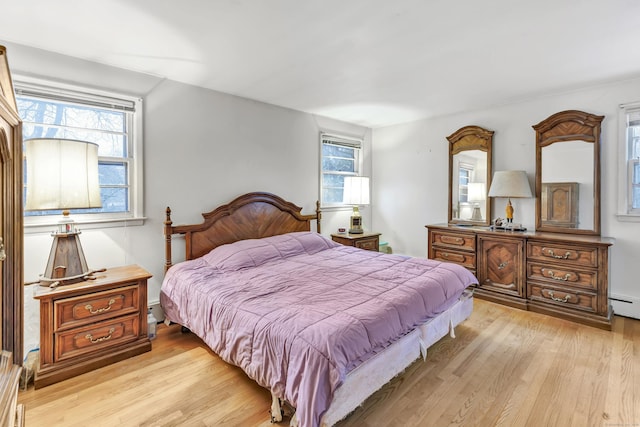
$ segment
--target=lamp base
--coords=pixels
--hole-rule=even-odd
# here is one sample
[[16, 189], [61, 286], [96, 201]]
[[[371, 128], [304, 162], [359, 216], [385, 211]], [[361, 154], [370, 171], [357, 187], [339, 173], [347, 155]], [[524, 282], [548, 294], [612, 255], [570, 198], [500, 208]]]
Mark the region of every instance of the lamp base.
[[40, 285], [54, 288], [60, 285], [65, 285], [95, 279], [92, 275], [96, 272], [105, 271], [105, 269], [95, 270], [90, 270], [87, 265], [86, 261], [79, 238], [80, 231], [73, 231], [66, 233], [53, 233], [53, 242], [44, 275], [40, 279]]
[[353, 210], [353, 214], [350, 218], [350, 222], [349, 233], [352, 234], [362, 234], [364, 231], [362, 227], [362, 216], [360, 215], [358, 207], [354, 207]]

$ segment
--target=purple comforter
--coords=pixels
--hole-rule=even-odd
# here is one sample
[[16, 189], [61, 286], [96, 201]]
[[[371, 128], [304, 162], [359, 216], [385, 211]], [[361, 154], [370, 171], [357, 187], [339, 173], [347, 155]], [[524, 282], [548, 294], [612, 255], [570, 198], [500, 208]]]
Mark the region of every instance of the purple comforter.
[[219, 247], [199, 259], [178, 263], [167, 272], [161, 291], [161, 302], [167, 318], [188, 328], [199, 336], [224, 360], [240, 367], [259, 384], [295, 406], [300, 427], [317, 426], [330, 404], [335, 390], [340, 386], [348, 372], [420, 324], [442, 312], [457, 300], [465, 288], [477, 280], [472, 274], [458, 265], [430, 260], [383, 254], [340, 245], [318, 234], [301, 232], [255, 240], [246, 240]]

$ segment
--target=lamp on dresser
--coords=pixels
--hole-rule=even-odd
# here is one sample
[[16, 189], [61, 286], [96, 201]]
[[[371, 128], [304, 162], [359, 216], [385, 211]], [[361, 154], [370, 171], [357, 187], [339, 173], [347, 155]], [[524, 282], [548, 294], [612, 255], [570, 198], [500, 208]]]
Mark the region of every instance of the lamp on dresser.
[[27, 178], [26, 183], [27, 190], [25, 211], [62, 210], [62, 218], [56, 231], [52, 233], [53, 242], [45, 272], [40, 279], [41, 284], [52, 287], [62, 284], [76, 283], [91, 278], [93, 271], [88, 268], [79, 237], [80, 232], [76, 228], [69, 214], [71, 209], [90, 208], [100, 208], [101, 204], [98, 169], [98, 145], [90, 142], [65, 139], [38, 138], [25, 141]]
[[349, 205], [353, 205], [353, 212], [350, 218], [350, 222], [349, 233], [354, 234], [362, 234], [364, 231], [362, 225], [362, 218], [359, 211], [359, 206], [370, 204], [369, 189], [369, 178], [360, 176], [344, 177], [344, 182], [343, 203]]
[[513, 223], [513, 216], [514, 210], [511, 202], [511, 198], [528, 198], [532, 197], [530, 185], [525, 171], [519, 170], [512, 170], [508, 171], [498, 171], [494, 174], [488, 194], [489, 197], [496, 197], [509, 198], [505, 210], [507, 226]]

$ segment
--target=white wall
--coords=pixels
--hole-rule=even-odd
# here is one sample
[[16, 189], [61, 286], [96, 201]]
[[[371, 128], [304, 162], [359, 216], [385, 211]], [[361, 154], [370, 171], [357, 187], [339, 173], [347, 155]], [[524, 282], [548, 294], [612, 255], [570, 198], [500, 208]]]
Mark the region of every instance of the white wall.
[[[601, 201], [602, 235], [615, 238], [616, 242], [612, 249], [611, 270], [611, 291], [614, 296], [640, 303], [640, 290], [637, 265], [640, 254], [640, 223], [618, 221], [616, 217], [618, 175], [618, 122], [619, 104], [640, 100], [640, 78], [534, 99], [528, 101], [409, 123], [375, 130], [373, 137], [373, 220], [374, 228], [382, 233], [396, 252], [417, 256], [427, 256], [427, 232], [424, 225], [447, 222], [448, 143], [445, 137], [463, 126], [476, 125], [495, 131], [493, 146], [493, 170], [521, 169], [527, 171], [532, 189], [534, 189], [535, 163], [535, 132], [531, 127], [558, 111], [574, 109], [605, 116], [602, 127], [601, 161], [602, 173]], [[535, 229], [535, 199], [512, 199], [515, 210], [514, 222], [522, 222], [528, 229]], [[640, 304], [632, 305], [614, 302], [614, 312], [640, 318]], [[492, 218], [502, 216], [506, 200], [492, 201]]]
[[[144, 212], [147, 219], [143, 226], [136, 226], [83, 230], [81, 238], [88, 264], [94, 269], [136, 263], [151, 272], [153, 277], [149, 282], [149, 303], [157, 303], [163, 274], [164, 256], [163, 222], [166, 207], [171, 206], [174, 225], [202, 222], [200, 213], [209, 211], [246, 192], [257, 191], [272, 192], [302, 207], [302, 213], [313, 213], [319, 196], [319, 132], [324, 131], [365, 138], [365, 147], [370, 151], [371, 131], [366, 128], [212, 91], [4, 42], [8, 49], [8, 57], [13, 74], [47, 78], [121, 92], [144, 98]], [[35, 280], [44, 270], [52, 240], [48, 232], [34, 234], [27, 231], [25, 238], [25, 281]], [[32, 286], [25, 289], [25, 353], [38, 345], [38, 306], [32, 298]], [[323, 234], [334, 232], [340, 227], [347, 227], [351, 209], [323, 212]], [[364, 174], [371, 172], [371, 156], [364, 157]], [[362, 209], [363, 222], [370, 225], [370, 209]], [[180, 261], [180, 251], [175, 249], [174, 260]]]

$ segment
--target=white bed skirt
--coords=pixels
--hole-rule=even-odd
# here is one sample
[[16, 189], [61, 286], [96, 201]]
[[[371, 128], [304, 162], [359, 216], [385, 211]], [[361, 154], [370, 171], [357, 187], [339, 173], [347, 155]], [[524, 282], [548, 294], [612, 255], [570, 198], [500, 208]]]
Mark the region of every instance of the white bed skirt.
[[426, 359], [427, 348], [448, 334], [455, 337], [453, 328], [469, 317], [473, 309], [473, 291], [467, 290], [454, 305], [441, 314], [411, 332], [383, 351], [356, 368], [347, 375], [343, 384], [337, 389], [330, 407], [322, 418], [321, 427], [331, 427], [344, 418], [359, 406], [372, 394], [383, 386], [400, 373], [421, 356]]

